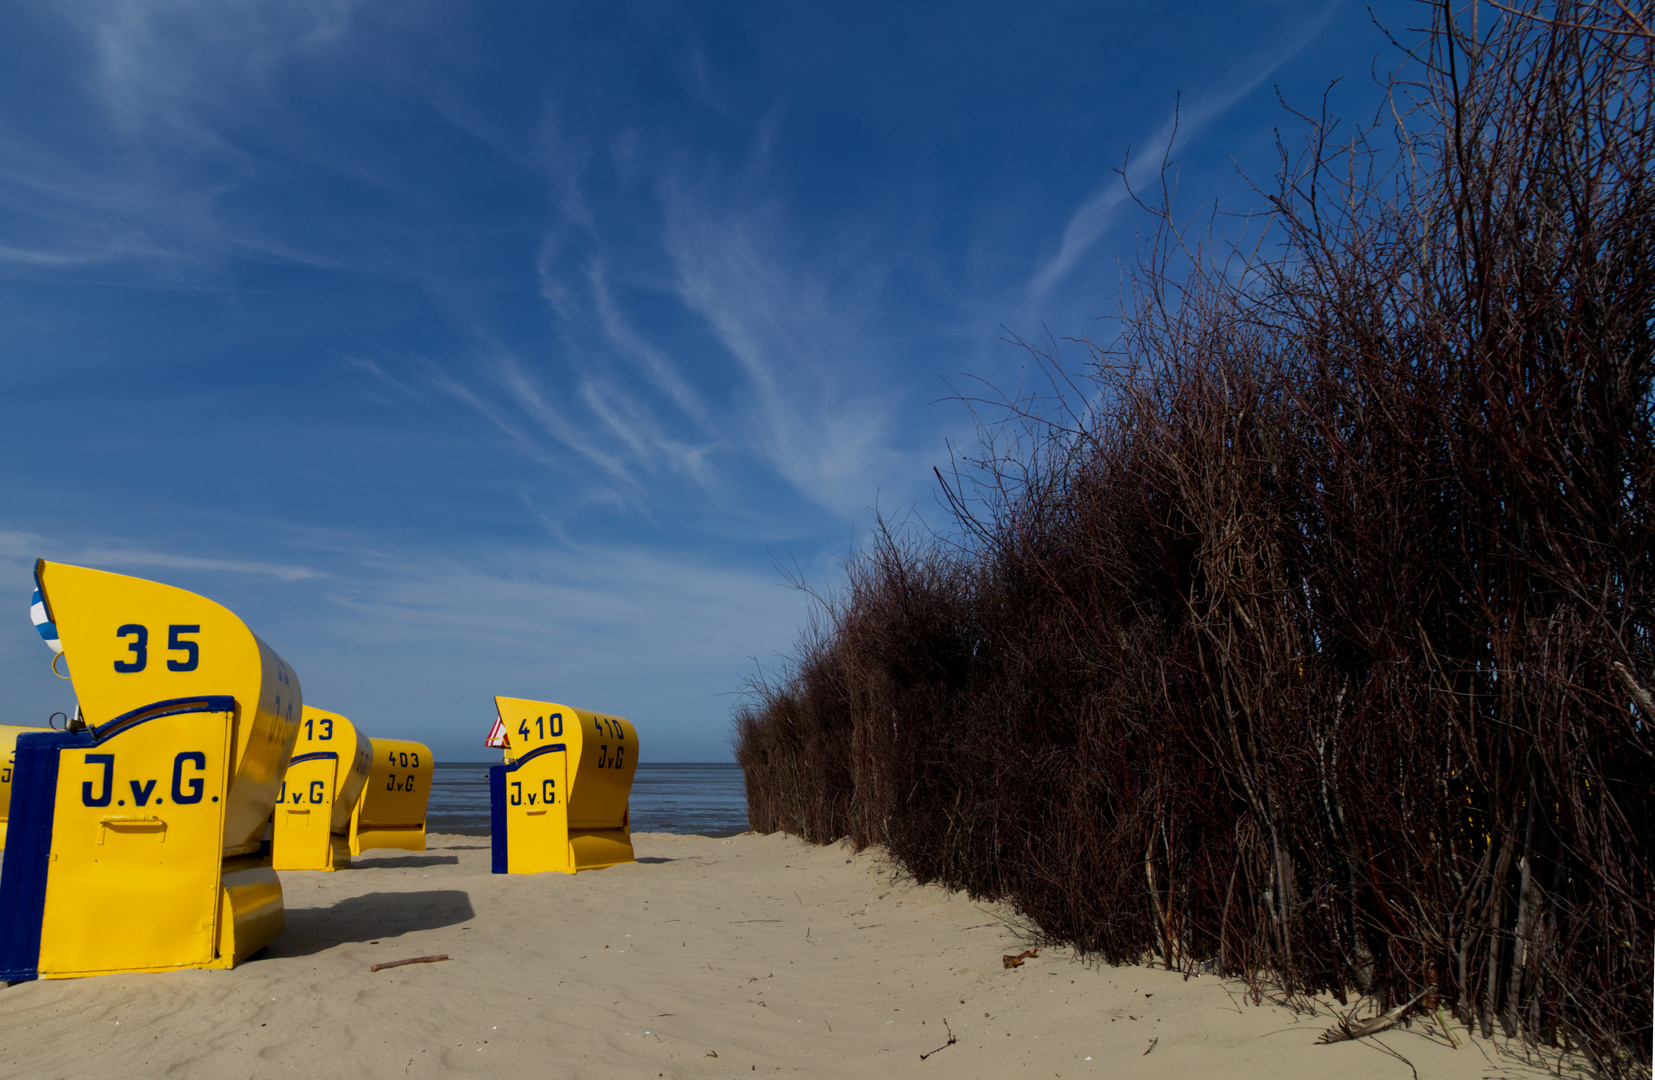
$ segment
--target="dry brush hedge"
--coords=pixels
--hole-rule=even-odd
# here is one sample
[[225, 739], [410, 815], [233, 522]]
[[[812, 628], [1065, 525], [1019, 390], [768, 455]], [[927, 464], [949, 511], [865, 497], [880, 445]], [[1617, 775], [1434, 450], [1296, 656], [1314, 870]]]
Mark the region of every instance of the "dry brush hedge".
[[1438, 9], [1387, 92], [1380, 122], [1352, 132], [1312, 119], [1304, 152], [1284, 155], [1272, 197], [1274, 254], [1193, 250], [1163, 218], [1112, 343], [1092, 350], [1076, 410], [1013, 400], [970, 469], [942, 482], [960, 525], [954, 540], [881, 530], [779, 678], [757, 684], [735, 721], [754, 829], [883, 845], [918, 878], [1013, 902], [1049, 935], [1104, 958], [1267, 975], [1290, 990], [1370, 993], [1384, 1006], [1448, 1007], [1468, 1026], [1587, 1050], [1610, 1075], [1647, 1074], [1650, 1059], [1655, 795], [1655, 399], [1651, 51], [1648, 14], [1611, 2], [1529, 9]]

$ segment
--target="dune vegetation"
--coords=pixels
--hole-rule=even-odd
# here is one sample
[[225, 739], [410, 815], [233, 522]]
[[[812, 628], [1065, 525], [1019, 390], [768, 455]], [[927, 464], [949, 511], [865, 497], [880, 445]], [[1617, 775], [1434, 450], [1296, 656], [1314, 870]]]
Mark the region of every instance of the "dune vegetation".
[[1394, 41], [1397, 66], [1366, 125], [1292, 113], [1276, 178], [1256, 185], [1271, 211], [1240, 242], [1173, 220], [1165, 191], [1141, 199], [1150, 231], [1107, 338], [1028, 350], [1045, 390], [978, 401], [982, 442], [937, 478], [953, 522], [944, 530], [881, 526], [780, 670], [758, 679], [733, 721], [754, 830], [882, 846], [916, 879], [1011, 902], [1049, 936], [1105, 960], [1230, 973], [1282, 992], [1360, 995], [1591, 1055], [1610, 1076], [1647, 1075], [1650, 1066], [1655, 795], [1655, 264], [1651, 8], [1561, 0], [1527, 8], [1420, 6], [1432, 26]]

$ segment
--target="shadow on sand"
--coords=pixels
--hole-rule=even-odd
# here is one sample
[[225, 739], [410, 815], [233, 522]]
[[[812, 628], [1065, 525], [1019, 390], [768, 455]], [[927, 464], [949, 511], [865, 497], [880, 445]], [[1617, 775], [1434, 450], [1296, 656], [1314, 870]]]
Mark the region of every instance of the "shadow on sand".
[[344, 943], [380, 941], [416, 931], [429, 930], [469, 922], [476, 916], [467, 892], [456, 890], [432, 890], [416, 892], [377, 892], [349, 898], [328, 907], [287, 909], [285, 932], [257, 955], [257, 959], [311, 955]]
[[353, 857], [350, 864], [352, 868], [412, 868], [458, 864], [459, 856], [425, 855], [408, 855], [406, 856], [388, 856], [376, 858]]

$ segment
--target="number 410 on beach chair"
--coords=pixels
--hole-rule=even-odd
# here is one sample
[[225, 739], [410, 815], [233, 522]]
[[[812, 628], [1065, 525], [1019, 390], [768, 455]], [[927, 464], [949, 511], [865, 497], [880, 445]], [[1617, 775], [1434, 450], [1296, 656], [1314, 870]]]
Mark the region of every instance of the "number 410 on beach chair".
[[638, 738], [634, 726], [621, 718], [551, 703], [497, 696], [497, 720], [486, 744], [505, 750], [505, 764], [490, 768], [491, 826], [494, 873], [574, 872], [634, 861], [629, 824], [628, 800], [637, 765]]

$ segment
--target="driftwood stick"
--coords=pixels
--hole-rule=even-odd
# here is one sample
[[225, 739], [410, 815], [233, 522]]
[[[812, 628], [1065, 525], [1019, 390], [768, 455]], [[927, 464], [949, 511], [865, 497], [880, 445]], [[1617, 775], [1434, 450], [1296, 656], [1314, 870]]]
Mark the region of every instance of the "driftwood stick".
[[1338, 1026], [1328, 1029], [1317, 1041], [1324, 1044], [1357, 1039], [1383, 1031], [1399, 1022], [1412, 1007], [1425, 996], [1426, 991], [1422, 991], [1409, 1001], [1390, 1010], [1382, 1015], [1358, 1024], [1352, 1023], [1349, 1018], [1341, 1018]]
[[450, 960], [447, 954], [434, 954], [375, 964], [369, 969], [373, 972], [412, 964], [431, 963]]

